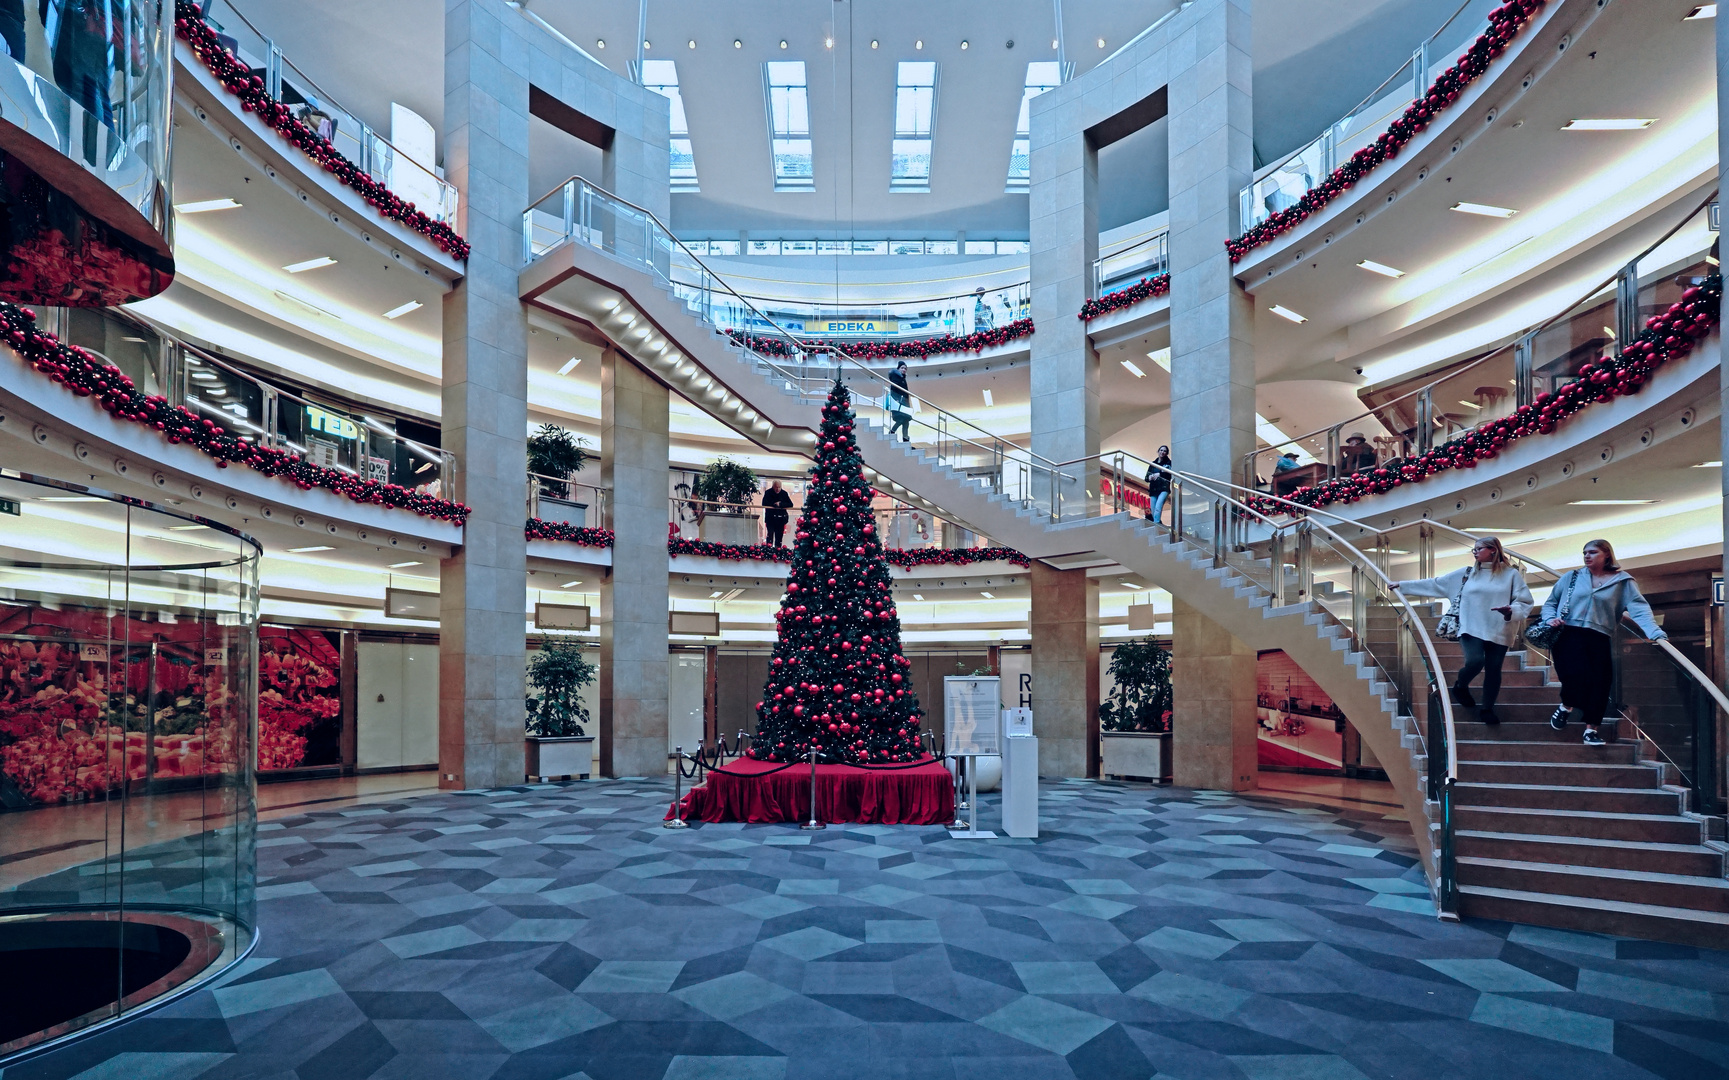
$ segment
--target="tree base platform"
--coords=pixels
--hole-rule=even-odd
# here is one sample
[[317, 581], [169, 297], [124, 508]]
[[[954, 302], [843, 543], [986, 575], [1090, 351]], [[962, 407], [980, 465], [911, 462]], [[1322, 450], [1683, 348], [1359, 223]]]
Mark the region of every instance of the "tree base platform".
[[[816, 820], [827, 823], [948, 825], [955, 817], [954, 779], [945, 766], [929, 758], [915, 767], [887, 770], [846, 765], [817, 765], [816, 770]], [[776, 772], [777, 764], [741, 758], [725, 765], [726, 773], [710, 771], [704, 784], [691, 790], [679, 806], [680, 818], [705, 822], [802, 823], [810, 819], [812, 785], [810, 766], [803, 762]]]

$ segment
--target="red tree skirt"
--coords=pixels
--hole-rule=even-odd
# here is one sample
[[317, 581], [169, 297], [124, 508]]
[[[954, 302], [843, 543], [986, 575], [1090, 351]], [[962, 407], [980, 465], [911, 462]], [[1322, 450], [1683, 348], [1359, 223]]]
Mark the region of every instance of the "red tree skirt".
[[[847, 765], [818, 765], [816, 771], [817, 818], [825, 823], [948, 824], [954, 820], [954, 780], [946, 768], [933, 759], [917, 767], [887, 771]], [[755, 823], [803, 822], [809, 820], [811, 785], [809, 765], [801, 764], [767, 775], [741, 776], [710, 772], [706, 783], [689, 791], [681, 804], [681, 817], [713, 823], [732, 821]], [[729, 773], [761, 774], [776, 767], [774, 763], [740, 759], [724, 766]]]

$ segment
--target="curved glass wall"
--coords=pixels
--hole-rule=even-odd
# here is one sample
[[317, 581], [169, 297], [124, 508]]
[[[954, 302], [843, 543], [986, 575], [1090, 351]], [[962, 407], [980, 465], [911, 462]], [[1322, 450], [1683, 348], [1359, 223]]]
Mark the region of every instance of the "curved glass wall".
[[94, 490], [12, 473], [0, 474], [0, 969], [30, 976], [0, 981], [0, 1059], [82, 1031], [200, 983], [243, 955], [253, 941], [255, 922], [255, 753], [260, 546], [252, 539], [218, 524]]
[[168, 189], [174, 0], [15, 0], [0, 7], [0, 85], [0, 198], [0, 207], [10, 228], [10, 259], [0, 261], [0, 296], [20, 302], [105, 307], [147, 298], [165, 290], [173, 277]]

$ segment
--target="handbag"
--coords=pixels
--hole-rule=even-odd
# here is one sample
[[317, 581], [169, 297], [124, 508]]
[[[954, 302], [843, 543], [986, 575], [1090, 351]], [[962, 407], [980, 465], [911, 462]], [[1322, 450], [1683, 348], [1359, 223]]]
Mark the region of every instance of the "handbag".
[[1467, 568], [1458, 591], [1447, 612], [1440, 619], [1437, 624], [1435, 636], [1443, 641], [1457, 641], [1461, 638], [1460, 614], [1463, 592], [1473, 572], [1473, 568]]
[[[1546, 652], [1551, 650], [1564, 628], [1551, 625], [1549, 621], [1542, 618], [1540, 609], [1534, 622], [1528, 623], [1523, 632], [1524, 641], [1528, 646]], [[1567, 590], [1558, 608], [1559, 617], [1564, 623], [1568, 615], [1573, 579], [1579, 571], [1575, 570], [1566, 578]]]

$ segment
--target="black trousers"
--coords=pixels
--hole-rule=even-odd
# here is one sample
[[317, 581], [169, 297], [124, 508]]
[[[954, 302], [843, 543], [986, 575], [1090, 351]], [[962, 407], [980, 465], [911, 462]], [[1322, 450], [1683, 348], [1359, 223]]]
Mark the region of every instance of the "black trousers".
[[788, 523], [787, 518], [783, 516], [768, 515], [764, 517], [769, 544], [777, 547], [784, 546], [784, 533]]
[[1469, 635], [1461, 635], [1460, 641], [1464, 655], [1464, 662], [1455, 681], [1456, 686], [1465, 686], [1481, 672], [1483, 676], [1482, 692], [1478, 700], [1481, 707], [1492, 708], [1496, 702], [1500, 688], [1504, 659], [1508, 651], [1508, 647]]
[[1592, 728], [1601, 721], [1607, 708], [1613, 680], [1613, 668], [1610, 636], [1584, 627], [1565, 626], [1552, 651], [1557, 673], [1562, 682], [1561, 699], [1563, 705], [1581, 710], [1584, 724]]

